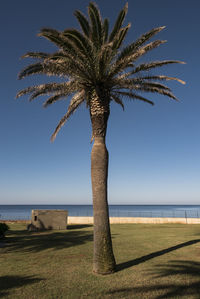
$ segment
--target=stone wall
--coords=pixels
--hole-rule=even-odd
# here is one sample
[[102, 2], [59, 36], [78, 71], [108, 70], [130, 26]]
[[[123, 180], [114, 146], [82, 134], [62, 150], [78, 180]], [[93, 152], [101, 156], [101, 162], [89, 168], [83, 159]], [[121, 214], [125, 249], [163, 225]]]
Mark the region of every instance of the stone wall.
[[[157, 218], [151, 217], [153, 218], [137, 217], [110, 217], [110, 223], [112, 224], [117, 223], [132, 223], [157, 224], [176, 223], [187, 224], [200, 224], [200, 218]], [[83, 217], [69, 216], [68, 219], [68, 224], [93, 224], [93, 217]]]
[[68, 212], [67, 210], [32, 210], [31, 224], [33, 229], [35, 228], [38, 230], [48, 229], [63, 230], [67, 228], [67, 224]]

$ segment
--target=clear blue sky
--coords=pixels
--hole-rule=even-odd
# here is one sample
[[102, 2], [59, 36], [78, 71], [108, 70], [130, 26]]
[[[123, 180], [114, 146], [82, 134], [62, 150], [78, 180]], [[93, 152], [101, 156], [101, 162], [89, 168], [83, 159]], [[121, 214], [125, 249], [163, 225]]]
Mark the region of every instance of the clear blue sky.
[[[107, 144], [110, 155], [109, 174], [109, 204], [200, 204], [200, 100], [199, 96], [200, 62], [199, 54], [200, 44], [200, 2], [196, 0], [176, 0], [172, 1], [148, 0], [130, 0], [126, 22], [133, 24], [126, 42], [131, 42], [141, 34], [155, 27], [165, 25], [166, 27], [157, 37], [169, 41], [144, 57], [146, 61], [164, 59], [176, 59], [186, 61], [187, 65], [176, 65], [160, 68], [158, 72], [183, 79], [188, 83], [184, 85], [174, 82], [169, 84], [176, 96], [180, 99], [179, 103], [162, 96], [149, 95], [149, 99], [154, 100], [156, 105], [154, 107], [141, 102], [127, 102], [124, 113], [119, 105], [112, 104], [107, 136]], [[76, 8], [85, 12], [89, 1], [45, 0], [26, 1], [22, 0], [13, 1], [8, 0], [1, 3], [0, 17], [1, 39], [0, 57], [1, 75], [0, 122], [0, 204], [92, 204], [90, 175], [91, 129], [88, 110], [83, 107], [74, 115], [59, 133], [54, 143], [50, 143], [50, 136], [59, 120], [65, 113], [68, 101], [64, 101], [45, 109], [41, 106], [44, 99], [40, 98], [29, 104], [27, 96], [15, 101], [17, 91], [33, 84], [45, 82], [45, 78], [31, 77], [18, 82], [17, 75], [22, 68], [28, 64], [28, 60], [19, 60], [20, 56], [29, 51], [43, 51], [50, 52], [55, 50], [48, 41], [36, 36], [41, 27], [50, 27], [60, 30], [72, 27], [79, 27], [73, 13]], [[121, 0], [101, 1], [96, 1], [104, 17], [109, 17], [111, 25], [125, 2]]]

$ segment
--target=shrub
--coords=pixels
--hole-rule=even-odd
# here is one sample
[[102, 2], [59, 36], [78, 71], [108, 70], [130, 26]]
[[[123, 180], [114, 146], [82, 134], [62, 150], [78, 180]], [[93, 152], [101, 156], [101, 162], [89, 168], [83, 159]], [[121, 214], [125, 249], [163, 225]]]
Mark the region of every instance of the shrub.
[[5, 232], [9, 229], [8, 225], [4, 223], [0, 223], [0, 238], [5, 236]]

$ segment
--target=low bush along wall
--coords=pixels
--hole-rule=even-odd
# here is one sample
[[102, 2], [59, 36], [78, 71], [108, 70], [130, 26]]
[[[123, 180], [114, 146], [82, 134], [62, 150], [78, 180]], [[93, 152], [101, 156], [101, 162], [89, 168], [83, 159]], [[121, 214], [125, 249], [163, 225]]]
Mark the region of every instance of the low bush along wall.
[[5, 232], [9, 229], [8, 225], [5, 223], [0, 223], [0, 238], [3, 238], [5, 236]]

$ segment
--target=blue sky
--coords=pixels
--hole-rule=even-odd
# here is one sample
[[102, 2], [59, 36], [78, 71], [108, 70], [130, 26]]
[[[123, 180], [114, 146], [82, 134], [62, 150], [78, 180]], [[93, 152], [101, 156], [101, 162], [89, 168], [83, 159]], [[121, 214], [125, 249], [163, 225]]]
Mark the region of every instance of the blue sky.
[[[133, 41], [141, 34], [155, 27], [166, 25], [166, 28], [156, 37], [169, 41], [144, 57], [144, 61], [174, 59], [185, 61], [187, 65], [171, 65], [154, 72], [178, 77], [186, 81], [186, 86], [175, 82], [169, 84], [176, 96], [180, 99], [179, 103], [162, 96], [148, 95], [155, 103], [155, 107], [138, 101], [131, 102], [127, 100], [124, 113], [119, 105], [112, 104], [107, 135], [107, 146], [110, 154], [109, 173], [109, 204], [199, 204], [200, 192], [199, 184], [200, 178], [200, 107], [199, 93], [200, 63], [199, 55], [200, 43], [200, 21], [199, 16], [200, 2], [196, 0], [183, 0], [165, 1], [155, 0], [149, 1], [131, 0], [125, 23], [131, 22], [132, 26], [127, 37], [126, 43]], [[45, 78], [31, 77], [18, 82], [17, 75], [22, 68], [28, 64], [28, 60], [20, 60], [20, 56], [29, 51], [41, 51], [50, 52], [55, 49], [48, 41], [36, 36], [42, 27], [50, 27], [60, 30], [79, 26], [73, 14], [74, 10], [79, 9], [85, 13], [88, 1], [41, 0], [29, 1], [22, 0], [14, 1], [8, 0], [1, 3], [0, 17], [1, 33], [1, 84], [0, 119], [0, 204], [92, 204], [90, 175], [91, 129], [88, 109], [83, 106], [72, 117], [59, 133], [54, 143], [50, 143], [50, 136], [59, 120], [65, 113], [69, 101], [64, 101], [45, 109], [41, 106], [44, 99], [40, 98], [29, 104], [27, 97], [15, 100], [17, 91], [33, 84], [45, 82]], [[125, 2], [121, 0], [109, 1], [96, 1], [104, 17], [109, 17], [111, 25]]]

